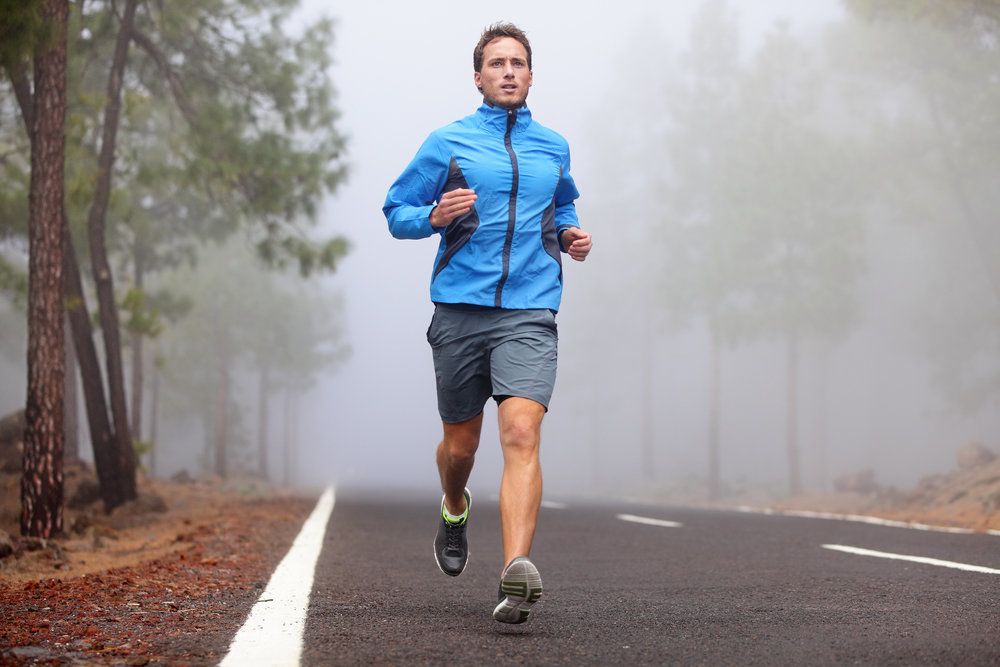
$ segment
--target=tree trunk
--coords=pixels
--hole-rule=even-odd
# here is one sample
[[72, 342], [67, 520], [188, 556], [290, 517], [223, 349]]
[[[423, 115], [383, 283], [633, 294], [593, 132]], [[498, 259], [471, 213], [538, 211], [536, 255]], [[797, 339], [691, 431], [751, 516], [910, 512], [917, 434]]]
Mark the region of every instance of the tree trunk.
[[[601, 426], [602, 415], [604, 411], [601, 400], [601, 392], [602, 386], [600, 382], [590, 382], [591, 388], [591, 404], [588, 434], [590, 447], [591, 477], [593, 488], [599, 489], [603, 481], [602, 470], [602, 463], [607, 452], [602, 451]], [[599, 378], [598, 372], [594, 374]]]
[[[64, 328], [65, 368], [64, 429], [65, 434], [64, 461], [73, 463], [80, 461], [79, 448], [79, 395], [77, 375], [77, 357], [74, 347], [72, 332], [67, 313], [63, 323]], [[63, 271], [65, 272], [67, 264], [63, 261]]]
[[67, 0], [46, 0], [40, 5], [43, 19], [50, 30], [35, 52], [34, 121], [31, 131], [31, 170], [29, 204], [29, 265], [27, 387], [21, 495], [22, 505], [20, 528], [23, 535], [47, 538], [62, 531], [65, 362], [62, 287], [63, 238], [61, 232], [64, 180], [66, 93], [66, 33], [69, 7]]
[[293, 401], [292, 391], [290, 389], [285, 392], [284, 411], [283, 465], [284, 483], [286, 487], [291, 485], [292, 481], [292, 472], [294, 430]]
[[828, 450], [829, 432], [828, 420], [829, 410], [829, 366], [830, 348], [823, 343], [818, 355], [817, 369], [818, 381], [817, 395], [818, 410], [816, 428], [816, 456], [817, 482], [822, 492], [829, 490]]
[[640, 368], [641, 376], [641, 404], [642, 408], [641, 421], [641, 451], [640, 462], [643, 476], [648, 483], [656, 480], [655, 467], [653, 425], [652, 367], [653, 363], [653, 352], [650, 309], [647, 305], [640, 324], [642, 340]]
[[121, 470], [121, 482], [126, 499], [134, 499], [136, 495], [136, 466], [134, 449], [128, 423], [122, 359], [119, 318], [114, 295], [113, 279], [105, 244], [105, 227], [115, 155], [115, 147], [120, 115], [123, 77], [136, 9], [137, 0], [127, 0], [118, 34], [109, 78], [95, 193], [88, 217], [88, 236], [91, 253], [92, 269], [99, 305], [100, 322], [105, 346], [105, 358], [112, 417]]
[[214, 454], [214, 473], [225, 479], [228, 473], [227, 467], [228, 413], [230, 375], [228, 343], [224, 339], [224, 333], [218, 361], [218, 381], [216, 395], [213, 444]]
[[258, 414], [259, 418], [258, 429], [258, 475], [265, 480], [269, 480], [268, 451], [269, 409], [268, 411], [270, 386], [269, 377], [269, 365], [265, 362], [261, 367], [259, 387]]
[[789, 482], [789, 491], [792, 496], [802, 493], [800, 453], [798, 438], [798, 367], [799, 363], [798, 334], [793, 330], [788, 332], [787, 349], [787, 397], [788, 403], [786, 427], [786, 434]]
[[62, 230], [64, 246], [64, 280], [63, 285], [67, 315], [70, 321], [78, 364], [94, 457], [95, 467], [105, 511], [109, 512], [124, 502], [126, 498], [121, 481], [122, 474], [113, 431], [110, 423], [102, 374], [94, 340], [91, 320], [82, 284], [82, 278], [64, 208]]
[[[100, 368], [93, 337], [92, 325], [82, 285], [82, 277], [69, 228], [68, 218], [64, 205], [61, 212], [63, 247], [63, 286], [66, 310], [70, 323], [78, 363], [100, 491], [105, 510], [109, 512], [124, 501], [120, 483], [120, 466], [114, 451], [114, 435], [111, 429]], [[30, 142], [34, 142], [34, 102], [32, 92], [23, 67], [15, 65], [8, 71]]]
[[152, 369], [151, 403], [150, 426], [150, 453], [149, 457], [150, 475], [155, 477], [158, 470], [158, 450], [159, 446], [158, 439], [159, 390], [160, 376], [159, 362], [156, 357], [158, 356], [156, 350], [158, 346], [154, 344], [154, 363]]
[[[131, 408], [132, 424], [131, 429], [132, 437], [137, 440], [142, 441], [143, 387], [144, 362], [143, 347], [143, 331], [134, 331], [131, 335], [132, 361], [131, 365], [132, 377], [131, 387], [132, 393]], [[143, 290], [144, 270], [141, 245], [137, 240], [134, 252], [134, 288], [140, 292]]]
[[720, 365], [721, 345], [716, 325], [713, 321], [710, 325], [710, 340], [711, 352], [709, 386], [709, 415], [708, 438], [708, 494], [709, 500], [718, 500], [721, 496], [720, 453], [719, 423], [720, 419]]

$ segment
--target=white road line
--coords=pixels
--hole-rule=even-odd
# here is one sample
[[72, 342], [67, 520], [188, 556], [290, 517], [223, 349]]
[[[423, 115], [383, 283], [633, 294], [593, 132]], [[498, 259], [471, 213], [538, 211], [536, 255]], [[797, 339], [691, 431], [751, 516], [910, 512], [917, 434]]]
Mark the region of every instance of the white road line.
[[938, 532], [956, 534], [974, 534], [983, 533], [1000, 537], [1000, 530], [991, 529], [983, 531], [957, 527], [938, 526], [921, 523], [887, 519], [868, 515], [846, 514], [800, 510], [777, 510], [770, 508], [758, 508], [747, 506], [740, 506], [735, 508], [737, 512], [773, 515], [856, 522], [874, 525], [912, 529], [933, 532]]
[[568, 507], [567, 503], [560, 502], [556, 501], [542, 500], [541, 503], [541, 507], [551, 509], [565, 509]]
[[683, 527], [682, 523], [678, 522], [653, 518], [645, 517], [629, 514], [619, 514], [615, 517], [620, 520], [642, 524], [664, 527]]
[[330, 487], [325, 490], [285, 556], [274, 571], [266, 588], [256, 602], [249, 616], [232, 641], [230, 648], [219, 667], [265, 666], [272, 667], [296, 667], [300, 660], [306, 616], [317, 561], [320, 553], [327, 524], [335, 502], [334, 488]]
[[907, 561], [973, 572], [992, 574], [1000, 574], [1000, 570], [986, 567], [932, 558], [883, 552], [849, 546], [829, 544], [823, 544], [823, 548], [859, 555]]

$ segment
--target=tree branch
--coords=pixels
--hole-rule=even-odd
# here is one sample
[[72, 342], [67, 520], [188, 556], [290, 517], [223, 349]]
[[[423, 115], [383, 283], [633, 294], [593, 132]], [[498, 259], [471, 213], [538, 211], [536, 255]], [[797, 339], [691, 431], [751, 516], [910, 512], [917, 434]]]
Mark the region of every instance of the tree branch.
[[182, 114], [189, 123], [194, 126], [196, 116], [181, 82], [164, 55], [150, 38], [142, 32], [134, 29], [132, 33], [132, 40], [152, 58], [166, 78], [175, 101]]
[[5, 63], [5, 68], [11, 81], [24, 123], [29, 141], [33, 140], [34, 116], [34, 98], [30, 82], [24, 67], [24, 62]]

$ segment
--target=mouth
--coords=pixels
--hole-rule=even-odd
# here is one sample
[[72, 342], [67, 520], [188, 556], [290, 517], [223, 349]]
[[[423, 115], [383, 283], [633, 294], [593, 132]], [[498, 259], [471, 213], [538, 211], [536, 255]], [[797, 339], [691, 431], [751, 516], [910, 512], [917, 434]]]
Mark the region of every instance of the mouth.
[[510, 93], [517, 92], [518, 88], [517, 84], [505, 84], [501, 86], [501, 90]]

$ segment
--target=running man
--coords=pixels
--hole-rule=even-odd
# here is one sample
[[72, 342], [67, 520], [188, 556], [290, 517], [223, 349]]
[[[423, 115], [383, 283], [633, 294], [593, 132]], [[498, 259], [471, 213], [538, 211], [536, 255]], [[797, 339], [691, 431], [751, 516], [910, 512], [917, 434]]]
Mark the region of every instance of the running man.
[[436, 451], [443, 496], [434, 548], [438, 568], [452, 577], [462, 573], [468, 560], [467, 527], [472, 496], [466, 487], [479, 443], [485, 402], [492, 396], [497, 403], [504, 468], [500, 488], [500, 508], [504, 565], [494, 618], [502, 623], [523, 623], [543, 590], [540, 575], [529, 557], [541, 500], [540, 429], [554, 387], [557, 359], [556, 317], [562, 293], [561, 251], [582, 263], [592, 248], [591, 235], [580, 229], [574, 203], [579, 194], [570, 173], [569, 148], [564, 138], [534, 121], [525, 103], [532, 81], [531, 46], [523, 31], [508, 22], [487, 26], [473, 52], [474, 83], [485, 99], [475, 113], [431, 133], [389, 191], [383, 209], [392, 235], [403, 240], [441, 235], [430, 288], [435, 310], [426, 336], [432, 349], [443, 438]]

